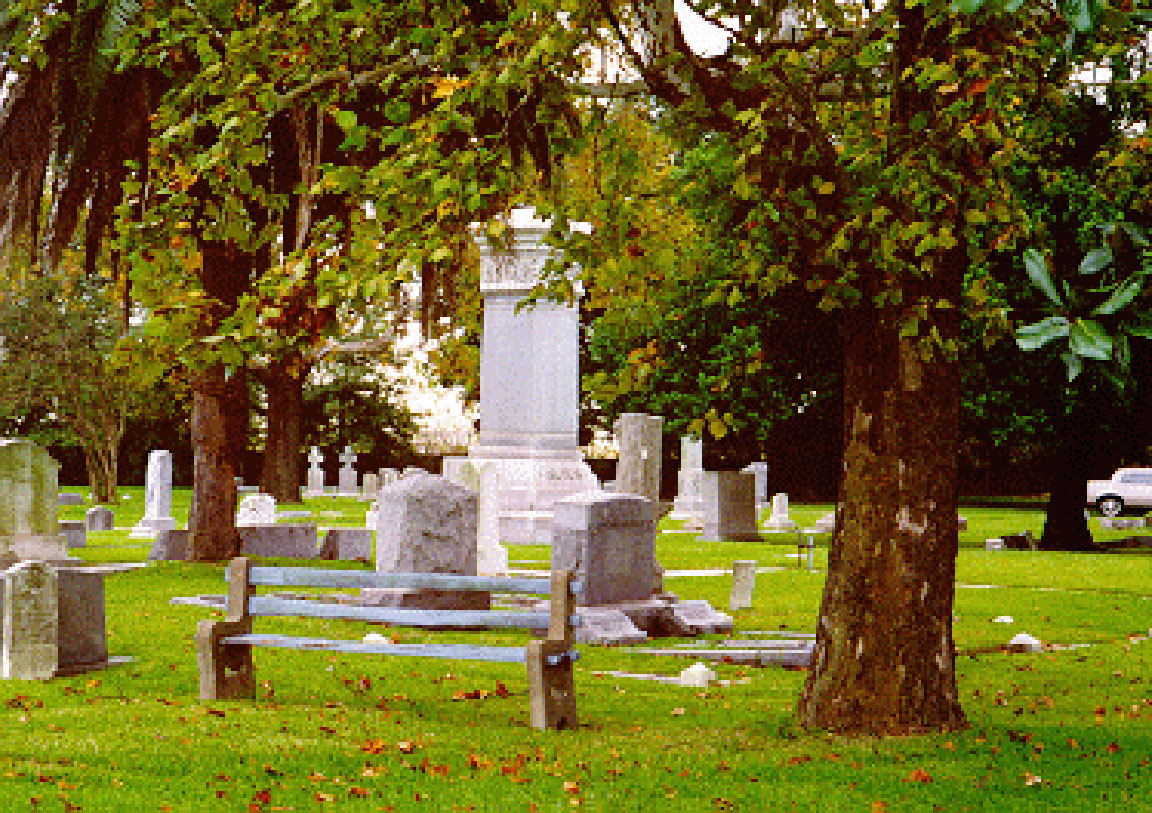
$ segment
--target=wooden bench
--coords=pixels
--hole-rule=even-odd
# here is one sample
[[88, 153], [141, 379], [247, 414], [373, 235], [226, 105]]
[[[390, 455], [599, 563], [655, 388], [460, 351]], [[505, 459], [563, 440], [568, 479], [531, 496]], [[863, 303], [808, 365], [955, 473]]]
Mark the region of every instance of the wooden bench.
[[[321, 650], [335, 652], [526, 663], [528, 679], [531, 725], [535, 728], [571, 729], [577, 725], [572, 664], [580, 655], [573, 648], [572, 627], [577, 620], [572, 615], [574, 584], [570, 571], [554, 571], [550, 579], [480, 577], [451, 574], [381, 573], [372, 571], [282, 567], [255, 567], [244, 557], [233, 559], [228, 570], [228, 589], [224, 620], [200, 620], [196, 634], [201, 699], [251, 698], [254, 690], [252, 650], [254, 646]], [[292, 616], [348, 620], [442, 629], [510, 628], [547, 629], [546, 638], [530, 640], [524, 647], [453, 644], [407, 644], [296, 637], [252, 632], [252, 618], [258, 616]], [[263, 586], [329, 588], [397, 588], [478, 591], [550, 595], [551, 613], [483, 610], [437, 610], [359, 606], [318, 600], [255, 595], [253, 588]]]

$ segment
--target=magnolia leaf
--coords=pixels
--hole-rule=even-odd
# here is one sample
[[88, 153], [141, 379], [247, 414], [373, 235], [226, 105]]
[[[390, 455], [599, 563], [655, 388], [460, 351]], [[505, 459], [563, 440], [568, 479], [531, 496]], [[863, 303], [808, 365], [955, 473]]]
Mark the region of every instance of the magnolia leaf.
[[1024, 254], [1025, 269], [1031, 281], [1038, 288], [1057, 306], [1063, 306], [1063, 302], [1053, 280], [1046, 260], [1042, 254], [1035, 249], [1027, 249]]
[[1066, 369], [1069, 382], [1074, 381], [1083, 370], [1083, 362], [1082, 358], [1074, 353], [1066, 352], [1061, 357], [1066, 365]]
[[1146, 247], [1150, 245], [1149, 239], [1144, 230], [1138, 226], [1128, 223], [1120, 223], [1121, 226], [1135, 245], [1138, 247]]
[[1105, 361], [1111, 357], [1113, 342], [1105, 329], [1097, 321], [1086, 319], [1078, 319], [1070, 326], [1068, 334], [1070, 348], [1073, 353], [1088, 358]]
[[985, 0], [953, 0], [950, 8], [953, 13], [958, 13], [971, 14], [980, 10], [985, 5]]
[[1113, 261], [1113, 254], [1110, 248], [1106, 247], [1094, 249], [1086, 254], [1079, 267], [1079, 273], [1083, 275], [1089, 275], [1098, 273], [1108, 266]]
[[1093, 315], [1112, 315], [1128, 306], [1142, 290], [1143, 282], [1142, 277], [1135, 277], [1117, 286], [1107, 300], [1093, 311]]
[[1065, 317], [1053, 316], [1030, 325], [1023, 326], [1016, 331], [1015, 336], [1017, 345], [1021, 350], [1028, 351], [1037, 350], [1051, 340], [1064, 338], [1069, 335], [1070, 322]]

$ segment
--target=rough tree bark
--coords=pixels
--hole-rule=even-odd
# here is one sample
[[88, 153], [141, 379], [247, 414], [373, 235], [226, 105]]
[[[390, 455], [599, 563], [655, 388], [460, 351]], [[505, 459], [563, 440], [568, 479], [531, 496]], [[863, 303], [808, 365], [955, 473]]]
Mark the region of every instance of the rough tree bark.
[[276, 498], [278, 503], [300, 503], [300, 490], [304, 475], [301, 464], [300, 453], [303, 437], [303, 391], [305, 374], [298, 358], [282, 358], [274, 361], [260, 377], [267, 391], [268, 407], [267, 420], [268, 426], [260, 479], [261, 491]]
[[[191, 429], [193, 450], [194, 485], [189, 524], [191, 535], [191, 559], [198, 561], [222, 561], [241, 554], [241, 543], [235, 525], [236, 495], [233, 453], [229, 446], [227, 414], [236, 408], [232, 401], [236, 399], [237, 387], [226, 379], [223, 365], [216, 366], [194, 373]], [[248, 395], [244, 392], [245, 408]]]
[[[844, 337], [845, 451], [836, 536], [831, 547], [812, 667], [798, 705], [798, 719], [806, 727], [855, 733], [902, 734], [955, 729], [967, 726], [956, 683], [952, 617], [958, 535], [957, 521], [960, 390], [959, 362], [937, 347], [924, 356], [917, 338], [901, 337], [901, 323], [916, 311], [881, 310], [871, 304], [879, 286], [878, 273], [865, 282], [862, 303], [846, 311]], [[903, 301], [960, 302], [967, 257], [963, 242], [950, 250], [936, 252], [933, 272], [904, 282]], [[900, 27], [893, 76], [902, 78], [905, 67], [915, 64], [937, 32], [928, 31], [922, 6], [899, 4]], [[894, 81], [891, 128], [896, 150], [915, 149], [910, 120], [935, 103], [909, 81]], [[955, 304], [951, 310], [936, 311], [931, 321], [943, 344], [960, 342], [960, 322]]]

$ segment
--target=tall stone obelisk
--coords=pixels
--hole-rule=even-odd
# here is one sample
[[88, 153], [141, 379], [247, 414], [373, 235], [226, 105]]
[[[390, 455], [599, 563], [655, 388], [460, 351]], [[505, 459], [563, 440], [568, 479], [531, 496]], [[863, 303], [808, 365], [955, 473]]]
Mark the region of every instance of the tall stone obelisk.
[[[507, 570], [507, 552], [503, 544], [551, 544], [553, 505], [565, 497], [600, 488], [597, 479], [585, 462], [578, 444], [579, 412], [579, 314], [577, 304], [541, 300], [517, 310], [539, 280], [555, 249], [545, 243], [552, 222], [537, 219], [532, 208], [514, 208], [507, 222], [511, 240], [507, 248], [491, 244], [477, 227], [484, 313], [480, 369], [480, 426], [477, 440], [468, 457], [472, 482], [479, 492], [478, 571], [485, 575]], [[574, 228], [588, 229], [587, 224], [573, 224]]]

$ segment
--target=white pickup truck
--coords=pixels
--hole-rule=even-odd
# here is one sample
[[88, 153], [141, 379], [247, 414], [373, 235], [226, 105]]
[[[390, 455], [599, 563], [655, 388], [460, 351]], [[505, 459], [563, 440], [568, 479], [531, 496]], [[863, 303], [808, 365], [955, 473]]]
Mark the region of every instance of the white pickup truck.
[[1087, 503], [1096, 505], [1104, 516], [1112, 517], [1118, 515], [1127, 507], [1152, 507], [1152, 468], [1121, 468], [1116, 471], [1110, 480], [1090, 480], [1087, 484]]

